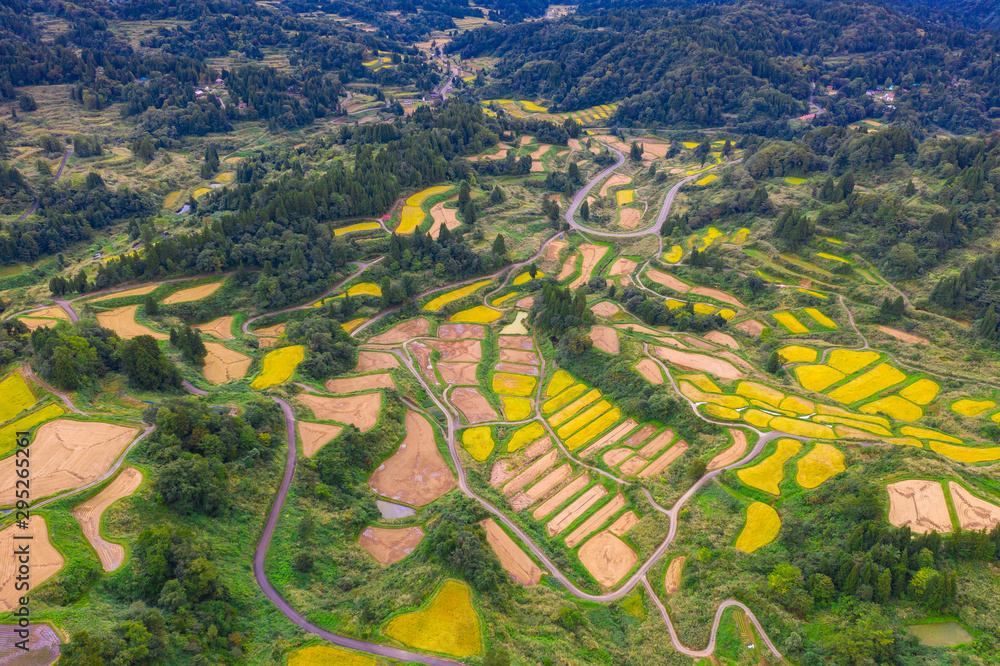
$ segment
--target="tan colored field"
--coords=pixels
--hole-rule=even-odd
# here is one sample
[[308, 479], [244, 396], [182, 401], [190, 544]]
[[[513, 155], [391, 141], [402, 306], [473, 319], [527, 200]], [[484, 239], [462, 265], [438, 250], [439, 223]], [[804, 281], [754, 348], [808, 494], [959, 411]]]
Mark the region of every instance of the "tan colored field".
[[878, 325], [877, 329], [886, 334], [908, 343], [915, 344], [923, 344], [928, 345], [931, 343], [928, 339], [889, 327], [882, 325]]
[[530, 587], [538, 584], [542, 575], [542, 571], [535, 563], [499, 525], [491, 517], [479, 523], [486, 532], [488, 542], [493, 549], [505, 570], [520, 584], [525, 587]]
[[463, 340], [428, 340], [426, 343], [436, 349], [442, 355], [440, 360], [451, 362], [478, 362], [482, 360], [482, 352], [480, 340], [470, 339]]
[[175, 304], [194, 301], [202, 299], [212, 294], [222, 286], [223, 282], [218, 282], [200, 285], [175, 292], [162, 300], [162, 304]]
[[680, 293], [685, 293], [690, 289], [689, 285], [670, 274], [652, 268], [646, 271], [646, 277], [655, 282]]
[[708, 340], [717, 344], [727, 346], [735, 350], [739, 350], [739, 345], [734, 338], [720, 331], [710, 331], [703, 336]]
[[949, 481], [949, 488], [956, 511], [961, 529], [972, 531], [991, 530], [1000, 523], [1000, 506], [986, 501], [973, 495], [957, 483]]
[[758, 321], [751, 319], [740, 322], [735, 325], [736, 328], [754, 336], [759, 337], [766, 326]]
[[709, 373], [726, 380], [744, 379], [745, 375], [737, 370], [733, 365], [726, 361], [700, 354], [692, 353], [664, 347], [654, 347], [656, 355], [682, 370], [689, 370]]
[[32, 588], [36, 588], [59, 571], [64, 566], [64, 559], [49, 540], [46, 522], [40, 515], [31, 515], [27, 530], [23, 530], [13, 524], [0, 532], [0, 552], [4, 553], [0, 560], [0, 612], [9, 612], [19, 607], [18, 600], [24, 593], [15, 589], [15, 578], [18, 574], [17, 563], [13, 554], [18, 543], [13, 537], [31, 537], [30, 546], [30, 583]]
[[106, 294], [92, 299], [88, 299], [88, 302], [94, 303], [112, 299], [132, 297], [132, 296], [145, 295], [150, 293], [160, 286], [159, 283], [145, 286]]
[[597, 484], [590, 488], [554, 517], [546, 526], [547, 532], [550, 537], [557, 536], [583, 515], [602, 498], [607, 495], [607, 489], [602, 485]]
[[298, 400], [310, 408], [317, 419], [335, 421], [354, 425], [364, 432], [372, 429], [377, 423], [382, 397], [380, 392], [375, 392], [360, 395], [335, 398], [321, 396], [309, 393], [303, 393], [297, 396]]
[[623, 330], [628, 330], [639, 333], [643, 333], [656, 336], [661, 335], [664, 331], [660, 331], [638, 324], [631, 323], [627, 324], [616, 324], [616, 328]]
[[204, 360], [203, 373], [207, 381], [213, 384], [221, 384], [244, 377], [252, 362], [250, 357], [228, 348], [221, 344], [212, 342], [206, 342], [205, 346], [208, 352]]
[[627, 501], [622, 494], [618, 494], [589, 517], [577, 528], [570, 533], [565, 539], [566, 547], [573, 548], [580, 543], [594, 532], [602, 527], [610, 518], [627, 504]]
[[686, 441], [681, 440], [674, 444], [664, 453], [654, 460], [639, 473], [639, 478], [648, 478], [653, 477], [661, 473], [673, 462], [688, 450], [689, 446]]
[[[618, 257], [611, 266], [608, 273], [611, 277], [630, 274], [637, 267], [637, 262], [626, 257]], [[613, 304], [605, 302], [608, 306]], [[615, 311], [617, 311], [617, 306], [615, 306]]]
[[355, 368], [355, 372], [366, 372], [390, 369], [399, 367], [399, 363], [396, 357], [390, 353], [378, 352], [366, 350], [359, 351], [357, 366]]
[[67, 313], [60, 307], [50, 307], [30, 312], [27, 316], [35, 318], [49, 318], [54, 319], [69, 320]]
[[608, 531], [617, 536], [623, 536], [629, 531], [639, 522], [640, 518], [632, 510], [627, 511], [616, 519], [608, 529]]
[[236, 317], [230, 316], [223, 316], [205, 324], [193, 325], [190, 327], [222, 340], [230, 340], [235, 338], [231, 331], [233, 322]]
[[620, 215], [618, 224], [622, 227], [630, 230], [635, 228], [641, 222], [641, 211], [633, 208], [624, 208], [620, 210]]
[[517, 301], [516, 305], [520, 308], [529, 309], [533, 306], [535, 300], [535, 296], [528, 296]]
[[708, 464], [707, 469], [709, 471], [721, 468], [740, 460], [746, 451], [747, 445], [747, 441], [745, 433], [741, 430], [733, 429], [728, 429], [733, 439], [733, 444], [725, 450], [714, 457]]
[[602, 531], [579, 548], [578, 555], [580, 560], [586, 568], [604, 588], [612, 587], [624, 578], [638, 562], [637, 554], [623, 541], [608, 531]]
[[[131, 428], [95, 421], [76, 421], [68, 419], [57, 419], [39, 426], [30, 447], [32, 464], [31, 471], [32, 496], [36, 501], [61, 491], [82, 486], [96, 480], [107, 471], [138, 432], [138, 428]], [[0, 489], [0, 506], [13, 504], [16, 498], [13, 483], [5, 484]], [[0, 460], [0, 478], [13, 479], [15, 467], [14, 456]]]
[[482, 325], [458, 323], [459, 324], [443, 324], [439, 326], [436, 335], [443, 340], [466, 339], [477, 339], [481, 340], [485, 339], [485, 329]]
[[575, 272], [579, 254], [573, 251], [565, 260], [557, 277], [557, 281], [561, 281], [568, 278]]
[[889, 522], [896, 527], [909, 526], [915, 533], [929, 533], [933, 531], [943, 533], [952, 532], [951, 519], [940, 482], [928, 480], [906, 480], [887, 485], [890, 501]]
[[29, 331], [33, 331], [40, 328], [45, 328], [54, 327], [59, 321], [55, 319], [45, 318], [18, 317], [18, 320], [25, 324]]
[[102, 538], [100, 532], [100, 522], [104, 511], [118, 500], [131, 495], [140, 487], [143, 477], [139, 470], [129, 467], [124, 470], [116, 479], [95, 496], [75, 507], [71, 512], [80, 524], [84, 535], [96, 551], [105, 571], [113, 571], [120, 567], [125, 557], [124, 549], [121, 545], [109, 542]]
[[498, 414], [483, 396], [474, 388], [455, 388], [450, 395], [450, 400], [454, 406], [460, 410], [469, 423], [477, 423], [489, 421], [495, 421], [499, 419]]
[[129, 339], [142, 335], [149, 335], [158, 340], [166, 340], [169, 336], [141, 325], [135, 321], [135, 315], [140, 305], [132, 305], [118, 308], [97, 314], [96, 319], [101, 326], [112, 330], [122, 338]]
[[494, 371], [531, 376], [539, 377], [539, 368], [535, 366], [525, 364], [505, 362], [501, 361], [494, 366]]
[[604, 183], [598, 195], [601, 197], [607, 196], [608, 190], [614, 187], [627, 184], [632, 181], [630, 177], [618, 174], [614, 174]]
[[437, 364], [437, 369], [443, 381], [448, 384], [459, 385], [478, 385], [479, 383], [476, 375], [478, 363], [457, 363], [441, 362]]
[[537, 520], [544, 518], [574, 495], [588, 485], [590, 481], [589, 474], [586, 472], [576, 477], [548, 499], [533, 510], [532, 515]]
[[504, 348], [499, 350], [499, 359], [505, 362], [526, 364], [539, 365], [539, 360], [534, 352]]
[[591, 311], [596, 315], [602, 317], [610, 317], [620, 312], [620, 308], [616, 305], [608, 301], [602, 301], [597, 303], [591, 307]]
[[590, 331], [589, 336], [596, 348], [607, 353], [614, 354], [619, 354], [619, 342], [616, 330], [612, 327], [600, 325], [594, 325]]
[[716, 346], [700, 339], [689, 335], [683, 335], [677, 334], [677, 338], [681, 340], [689, 346], [692, 346], [704, 350], [708, 350], [708, 351], [716, 349]]
[[666, 594], [671, 595], [676, 594], [679, 590], [682, 568], [687, 556], [679, 556], [672, 559], [668, 567], [665, 577], [665, 590]]
[[419, 544], [424, 536], [424, 531], [418, 526], [395, 528], [386, 528], [369, 526], [361, 534], [358, 541], [360, 546], [382, 565], [388, 565], [400, 561], [410, 554]]
[[441, 202], [431, 207], [430, 212], [433, 222], [429, 232], [432, 238], [437, 239], [440, 235], [442, 227], [452, 230], [462, 225], [457, 216], [458, 208], [445, 208], [444, 202]]
[[498, 336], [498, 344], [500, 348], [530, 350], [534, 350], [533, 339], [529, 336], [517, 335]]
[[650, 459], [662, 450], [673, 441], [675, 433], [672, 428], [666, 428], [642, 447], [638, 452], [640, 456]]
[[324, 383], [324, 388], [331, 393], [351, 393], [361, 391], [384, 388], [387, 389], [396, 389], [394, 382], [389, 373], [379, 373], [355, 377], [331, 379]]
[[610, 467], [615, 467], [634, 453], [632, 449], [619, 447], [617, 448], [611, 449], [604, 453], [602, 457], [603, 462]]
[[286, 323], [280, 323], [274, 325], [262, 328], [256, 329], [252, 332], [256, 335], [261, 336], [272, 336], [276, 337], [283, 334], [287, 325]]
[[744, 304], [732, 295], [720, 290], [700, 286], [696, 286], [690, 289], [690, 293], [716, 299], [720, 301], [739, 308], [746, 308]]
[[450, 469], [446, 464], [437, 447], [432, 424], [422, 415], [412, 410], [407, 410], [405, 417], [406, 434], [397, 452], [384, 461], [373, 473], [369, 480], [369, 486], [378, 494], [414, 506], [423, 506], [446, 494], [454, 485], [454, 480]]
[[648, 381], [654, 385], [660, 385], [664, 383], [663, 373], [659, 366], [653, 361], [647, 358], [639, 361], [635, 366], [637, 371]]
[[568, 247], [568, 241], [557, 239], [549, 243], [545, 248], [545, 261], [557, 261], [562, 250]]
[[580, 244], [579, 249], [582, 255], [582, 259], [581, 274], [568, 286], [572, 289], [575, 289], [581, 285], [587, 283], [590, 279], [594, 268], [609, 249], [605, 246], [589, 244]]
[[636, 427], [637, 423], [631, 419], [627, 419], [623, 423], [613, 429], [604, 435], [580, 453], [580, 457], [585, 458], [616, 441], [631, 430]]
[[403, 342], [412, 338], [425, 335], [428, 333], [430, 325], [428, 320], [421, 318], [417, 318], [399, 323], [383, 333], [371, 338], [369, 342], [375, 344], [395, 344]]
[[545, 455], [539, 458], [519, 471], [516, 476], [503, 486], [502, 492], [506, 495], [510, 496], [522, 490], [531, 484], [554, 465], [558, 461], [560, 453], [557, 449], [552, 449]]
[[527, 504], [529, 505], [543, 498], [572, 475], [572, 468], [570, 464], [566, 463], [556, 468], [537, 481], [537, 482], [521, 494], [527, 499]]
[[440, 384], [434, 372], [433, 364], [431, 360], [432, 350], [428, 345], [420, 341], [410, 341], [404, 346], [412, 353], [416, 360], [416, 364], [427, 378], [436, 385]]
[[342, 427], [336, 425], [297, 420], [298, 431], [298, 435], [302, 445], [303, 455], [308, 458], [312, 457], [324, 445], [341, 433]]

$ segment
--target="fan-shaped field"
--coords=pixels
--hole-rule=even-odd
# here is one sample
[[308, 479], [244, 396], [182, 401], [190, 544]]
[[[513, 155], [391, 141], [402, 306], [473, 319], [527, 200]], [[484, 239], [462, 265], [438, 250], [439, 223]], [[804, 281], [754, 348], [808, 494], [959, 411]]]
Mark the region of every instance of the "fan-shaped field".
[[451, 655], [459, 658], [478, 655], [482, 652], [480, 621], [471, 603], [468, 585], [455, 581], [447, 581], [424, 609], [399, 615], [391, 619], [385, 627], [385, 634], [407, 645], [427, 651]]
[[269, 352], [265, 356], [263, 362], [263, 369], [261, 373], [251, 384], [252, 388], [262, 390], [288, 381], [292, 376], [297, 366], [304, 358], [304, 347], [300, 345], [285, 347]]
[[418, 507], [428, 504], [448, 492], [455, 484], [450, 468], [446, 464], [437, 447], [433, 427], [424, 416], [412, 410], [407, 410], [405, 417], [405, 435], [396, 453], [385, 460], [370, 476], [369, 485], [375, 493], [396, 501]]

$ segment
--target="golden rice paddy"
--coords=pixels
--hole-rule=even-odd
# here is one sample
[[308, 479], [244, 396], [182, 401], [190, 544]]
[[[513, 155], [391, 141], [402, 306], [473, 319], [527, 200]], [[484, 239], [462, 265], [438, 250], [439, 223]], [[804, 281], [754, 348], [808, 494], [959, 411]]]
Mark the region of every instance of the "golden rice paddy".
[[927, 405], [935, 399], [940, 391], [940, 386], [935, 382], [929, 379], [923, 378], [900, 390], [898, 394], [902, 397], [910, 401], [919, 405]]
[[846, 264], [850, 264], [853, 263], [848, 260], [841, 257], [824, 252], [819, 252], [815, 255], [829, 260], [830, 260]]
[[587, 443], [618, 421], [621, 416], [620, 408], [614, 407], [564, 441], [567, 448], [572, 451]]
[[381, 225], [377, 222], [362, 222], [351, 225], [335, 229], [334, 232], [335, 236], [338, 237], [350, 233], [364, 231], [369, 231], [379, 229]]
[[819, 324], [825, 327], [834, 329], [838, 328], [838, 324], [817, 309], [815, 308], [805, 308], [806, 313]]
[[793, 345], [789, 345], [778, 350], [779, 356], [783, 359], [785, 363], [813, 363], [816, 359], [819, 353], [814, 349], [802, 346]]
[[662, 256], [663, 261], [670, 263], [677, 263], [683, 258], [683, 250], [681, 246], [677, 245], [673, 245], [668, 252], [664, 253]]
[[825, 365], [806, 365], [795, 367], [793, 370], [800, 384], [806, 389], [812, 391], [820, 392], [845, 378], [845, 375], [839, 371]]
[[376, 661], [369, 656], [353, 653], [341, 648], [327, 645], [314, 645], [293, 651], [288, 656], [288, 666], [376, 666]]
[[696, 185], [701, 186], [707, 185], [715, 181], [719, 177], [714, 174], [709, 174], [696, 182]]
[[633, 202], [634, 198], [634, 190], [629, 189], [625, 190], [620, 190], [616, 192], [616, 196], [617, 202], [619, 206], [627, 204]]
[[537, 381], [536, 377], [499, 372], [493, 374], [492, 383], [494, 393], [525, 397], [529, 396], [534, 391]]
[[511, 421], [519, 421], [528, 418], [531, 414], [532, 408], [532, 404], [529, 398], [506, 396], [501, 396], [501, 401], [503, 410], [506, 420]]
[[732, 238], [731, 243], [738, 245], [742, 245], [746, 240], [750, 231], [748, 228], [740, 228]]
[[907, 375], [886, 363], [882, 363], [864, 374], [831, 391], [828, 395], [831, 399], [844, 404], [850, 404], [869, 397], [905, 380]]
[[788, 312], [780, 312], [772, 315], [782, 326], [792, 333], [808, 333], [810, 330], [800, 323], [792, 313]]
[[962, 440], [946, 434], [930, 429], [912, 426], [905, 426], [900, 429], [901, 434], [914, 437], [958, 444], [962, 444]]
[[480, 324], [491, 323], [503, 316], [502, 312], [483, 305], [479, 305], [456, 313], [449, 317], [448, 321], [458, 323], [465, 323]]
[[800, 288], [795, 289], [801, 293], [809, 295], [821, 299], [828, 300], [828, 296], [820, 292], [815, 291], [810, 289]]
[[[582, 395], [589, 388], [583, 384], [577, 384], [563, 391], [543, 404], [543, 413], [550, 414], [560, 409]], [[596, 395], [601, 395], [598, 391]]]
[[831, 352], [827, 361], [828, 365], [847, 375], [854, 373], [869, 365], [879, 359], [880, 355], [878, 352], [870, 351], [856, 351], [838, 348]]
[[705, 374], [685, 374], [677, 376], [679, 379], [687, 381], [696, 386], [701, 390], [713, 393], [721, 393], [721, 389]]
[[558, 428], [556, 432], [559, 437], [565, 439], [596, 419], [611, 408], [611, 403], [606, 400], [601, 400], [581, 412]]
[[781, 521], [775, 509], [761, 502], [755, 502], [747, 508], [747, 523], [735, 543], [736, 548], [744, 552], [751, 553], [773, 541], [780, 531]]
[[715, 312], [715, 307], [707, 304], [701, 303], [696, 303], [693, 305], [693, 309], [696, 314], [711, 314]]
[[740, 413], [734, 409], [713, 403], [705, 403], [700, 409], [710, 416], [727, 420], [740, 420]]
[[536, 441], [546, 434], [544, 426], [540, 423], [536, 421], [529, 424], [517, 430], [507, 445], [508, 452], [514, 452], [527, 444]]
[[801, 450], [801, 443], [796, 440], [785, 438], [777, 440], [775, 452], [767, 458], [752, 467], [737, 470], [737, 475], [744, 484], [774, 495], [780, 495], [779, 485], [784, 476], [784, 467], [786, 462]]
[[811, 489], [817, 487], [833, 476], [846, 470], [844, 454], [832, 445], [824, 443], [817, 443], [810, 452], [797, 461], [798, 470], [796, 480], [800, 486]]
[[806, 179], [795, 177], [788, 176], [784, 179], [786, 183], [793, 185], [800, 185], [808, 181]]
[[418, 228], [423, 221], [426, 215], [421, 206], [429, 197], [446, 192], [452, 187], [448, 186], [433, 186], [411, 196], [407, 199], [402, 211], [401, 221], [395, 232], [401, 234], [411, 234]]
[[20, 373], [14, 372], [0, 383], [0, 422], [7, 421], [20, 413], [36, 404], [36, 399]]
[[575, 381], [571, 375], [564, 370], [558, 370], [552, 377], [546, 389], [545, 394], [546, 397], [553, 397], [573, 385]]
[[53, 419], [65, 413], [61, 406], [54, 404], [49, 404], [7, 425], [0, 429], [0, 457], [5, 456], [15, 448], [15, 437], [17, 432], [25, 432], [38, 425]]
[[460, 658], [480, 654], [482, 650], [480, 622], [471, 602], [469, 589], [466, 584], [455, 581], [447, 581], [426, 607], [417, 611], [396, 616], [389, 621], [385, 628], [385, 634], [407, 645], [427, 651], [445, 654]]
[[486, 279], [446, 293], [439, 296], [430, 301], [423, 306], [423, 310], [435, 311], [439, 310], [446, 305], [465, 297], [473, 293], [479, 289], [491, 283], [492, 279]]
[[866, 414], [870, 414], [883, 413], [899, 421], [919, 421], [923, 416], [923, 411], [920, 407], [905, 399], [894, 395], [875, 400], [860, 407], [859, 411]]
[[250, 384], [252, 388], [262, 390], [285, 382], [289, 380], [298, 364], [304, 359], [304, 347], [300, 345], [285, 347], [270, 352], [264, 357], [262, 373]]
[[996, 402], [988, 400], [980, 401], [975, 401], [967, 399], [962, 399], [952, 403], [951, 407], [952, 411], [967, 417], [975, 417], [996, 407]]
[[969, 463], [987, 462], [991, 461], [1000, 460], [1000, 447], [981, 448], [960, 446], [949, 444], [942, 442], [931, 441], [929, 444], [931, 450], [943, 456], [960, 462]]
[[463, 446], [476, 461], [481, 462], [486, 460], [492, 452], [495, 446], [495, 442], [492, 436], [491, 428], [485, 426], [464, 429], [462, 437]]
[[[514, 278], [513, 285], [518, 286], [526, 283], [533, 279], [530, 274], [531, 273], [527, 271]], [[536, 271], [536, 279], [544, 277], [544, 272], [540, 271]]]
[[817, 439], [835, 439], [836, 435], [833, 429], [828, 426], [810, 422], [782, 416], [772, 418], [769, 425], [774, 430], [785, 432], [792, 435]]
[[768, 386], [759, 383], [748, 381], [741, 381], [737, 386], [736, 393], [751, 399], [755, 399], [777, 407], [785, 397], [783, 393]]

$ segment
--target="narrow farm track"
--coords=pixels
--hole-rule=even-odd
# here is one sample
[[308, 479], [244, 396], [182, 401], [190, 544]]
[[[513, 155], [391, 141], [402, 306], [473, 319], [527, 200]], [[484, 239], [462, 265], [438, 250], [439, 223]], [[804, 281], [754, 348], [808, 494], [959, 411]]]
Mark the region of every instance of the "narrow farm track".
[[[55, 184], [61, 177], [67, 161], [72, 151], [72, 147], [67, 147], [53, 181]], [[16, 221], [19, 222], [24, 220], [31, 215], [37, 210], [39, 204], [39, 200], [37, 197], [36, 199], [26, 212], [19, 217]]]

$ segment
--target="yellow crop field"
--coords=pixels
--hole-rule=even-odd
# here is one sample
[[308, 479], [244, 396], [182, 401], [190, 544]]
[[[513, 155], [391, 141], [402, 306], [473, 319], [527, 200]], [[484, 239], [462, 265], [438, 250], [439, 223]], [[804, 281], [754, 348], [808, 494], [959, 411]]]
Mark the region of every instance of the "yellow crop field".
[[905, 426], [900, 429], [901, 434], [918, 438], [935, 440], [941, 442], [946, 442], [950, 443], [961, 444], [962, 440], [946, 434], [933, 430], [919, 427], [909, 426]]
[[792, 435], [817, 439], [835, 439], [836, 435], [833, 429], [827, 426], [782, 416], [772, 418], [769, 425], [771, 429], [785, 432]]
[[714, 174], [711, 174], [704, 177], [697, 181], [696, 180], [696, 185], [703, 186], [711, 183], [719, 177]]
[[[533, 279], [530, 274], [531, 273], [526, 271], [514, 279], [513, 285], [518, 286], [526, 283]], [[535, 279], [544, 277], [546, 275], [541, 271], [537, 271]]]
[[505, 418], [509, 421], [519, 421], [528, 418], [531, 414], [532, 408], [532, 404], [529, 399], [521, 397], [501, 396], [501, 401]]
[[595, 437], [603, 432], [621, 418], [621, 410], [615, 407], [598, 418], [575, 434], [564, 441], [566, 447], [571, 451], [585, 444]]
[[727, 321], [731, 320], [737, 313], [733, 310], [728, 308], [724, 308], [719, 310], [718, 315]]
[[693, 305], [693, 309], [696, 314], [711, 314], [715, 311], [715, 307], [707, 304], [701, 303], [696, 303]]
[[365, 318], [357, 318], [346, 322], [341, 325], [344, 331], [349, 333], [356, 328], [366, 320]]
[[996, 407], [996, 402], [988, 400], [980, 401], [975, 401], [967, 399], [962, 399], [952, 403], [951, 408], [956, 413], [969, 417], [975, 417]]
[[537, 381], [536, 377], [499, 372], [493, 374], [492, 383], [492, 387], [495, 393], [527, 397], [534, 391]]
[[[568, 404], [583, 394], [589, 388], [583, 384], [576, 384], [543, 403], [543, 413], [548, 414], [560, 409]], [[598, 397], [601, 394], [597, 392]]]
[[290, 379], [296, 367], [304, 358], [304, 347], [300, 345], [281, 348], [270, 352], [263, 359], [263, 371], [251, 384], [252, 388], [262, 390], [285, 382]]
[[627, 190], [620, 190], [616, 192], [616, 196], [617, 202], [619, 206], [624, 205], [630, 203], [634, 200], [634, 190], [629, 189]]
[[25, 432], [40, 424], [62, 415], [66, 412], [58, 405], [50, 404], [9, 424], [0, 429], [0, 457], [5, 456], [15, 448], [15, 437], [17, 432]]
[[423, 307], [424, 310], [433, 311], [439, 310], [444, 306], [450, 303], [470, 295], [481, 288], [491, 283], [492, 279], [486, 279], [443, 294], [426, 303]]
[[756, 427], [761, 428], [767, 427], [770, 422], [774, 417], [771, 415], [756, 409], [749, 409], [744, 412], [742, 416], [744, 421]]
[[192, 195], [195, 200], [199, 199], [210, 192], [211, 192], [211, 188], [199, 188], [195, 189]]
[[409, 646], [428, 651], [451, 655], [459, 658], [481, 654], [482, 648], [480, 621], [471, 603], [468, 585], [455, 581], [447, 581], [424, 609], [394, 617], [386, 625], [385, 634]]
[[839, 327], [834, 321], [815, 308], [806, 308], [805, 312], [819, 324], [825, 327], [835, 329]]
[[686, 302], [670, 298], [665, 299], [666, 306], [671, 310], [680, 308], [686, 305]]
[[690, 150], [692, 150], [698, 147], [700, 143], [692, 142], [683, 142], [684, 147]]
[[897, 392], [900, 396], [910, 401], [919, 405], [927, 405], [935, 399], [940, 391], [940, 386], [935, 382], [929, 379], [923, 378]]
[[780, 495], [779, 485], [784, 476], [784, 467], [787, 461], [801, 450], [801, 443], [796, 440], [785, 438], [777, 440], [775, 452], [759, 463], [751, 467], [738, 470], [737, 475], [742, 482], [752, 487], [774, 495]]
[[731, 241], [733, 244], [742, 245], [746, 240], [750, 231], [748, 228], [740, 228], [733, 237]]
[[795, 396], [790, 395], [783, 399], [777, 407], [784, 411], [804, 415], [813, 413], [816, 409], [815, 403], [811, 401]]
[[810, 330], [803, 325], [789, 312], [780, 312], [772, 315], [777, 321], [791, 333], [808, 333]]
[[1000, 447], [979, 448], [973, 447], [958, 446], [942, 442], [930, 441], [929, 446], [933, 451], [948, 458], [961, 462], [970, 463], [986, 462], [1000, 460]]
[[410, 196], [406, 201], [406, 205], [403, 207], [400, 224], [395, 231], [400, 234], [410, 234], [420, 226], [426, 215], [421, 206], [429, 197], [446, 192], [452, 187], [448, 186], [434, 186]]
[[748, 507], [746, 524], [743, 530], [735, 542], [735, 547], [739, 550], [750, 553], [772, 542], [777, 536], [780, 530], [781, 522], [776, 510], [762, 502], [755, 502]]
[[678, 376], [679, 379], [687, 381], [693, 384], [704, 391], [715, 393], [721, 393], [721, 389], [705, 374], [686, 374]]
[[164, 199], [163, 208], [166, 210], [174, 210], [179, 200], [181, 193], [180, 191], [173, 191], [168, 193]]
[[366, 296], [382, 297], [382, 292], [380, 287], [378, 284], [367, 282], [352, 285], [347, 291], [347, 294], [352, 297], [365, 295]]
[[526, 425], [517, 430], [507, 445], [508, 452], [514, 452], [527, 444], [535, 441], [543, 437], [546, 433], [544, 426], [540, 423], [536, 421]]
[[575, 381], [571, 375], [564, 370], [558, 370], [551, 378], [545, 392], [545, 397], [553, 397], [573, 385]]
[[745, 397], [758, 400], [774, 406], [778, 406], [785, 396], [782, 392], [762, 384], [748, 381], [741, 381], [737, 386], [736, 393]]
[[602, 395], [600, 391], [596, 389], [592, 389], [581, 397], [572, 402], [549, 417], [549, 422], [552, 427], [557, 427], [571, 418], [581, 410], [598, 400]]
[[476, 461], [481, 462], [485, 461], [492, 452], [495, 446], [495, 442], [492, 436], [491, 428], [486, 426], [466, 428], [462, 434], [462, 440], [463, 446], [466, 450]]
[[789, 176], [784, 179], [788, 184], [795, 185], [800, 185], [808, 181], [806, 179], [795, 177]]
[[0, 422], [6, 421], [35, 405], [37, 401], [21, 374], [14, 372], [0, 383]]
[[537, 104], [533, 102], [521, 100], [519, 102], [524, 110], [529, 112], [536, 113], [547, 113], [548, 109]]
[[808, 289], [802, 288], [795, 289], [801, 293], [825, 300], [828, 300], [829, 297], [823, 293]]
[[723, 237], [723, 232], [711, 225], [702, 237], [703, 249], [711, 246], [714, 242], [716, 240]]
[[830, 424], [832, 423], [839, 424], [881, 436], [888, 437], [892, 435], [891, 431], [881, 425], [841, 416], [835, 416], [819, 415], [814, 417], [814, 420], [819, 423]]
[[779, 356], [783, 359], [785, 363], [813, 363], [816, 359], [818, 355], [817, 351], [811, 348], [795, 345], [789, 345], [778, 350]]
[[557, 429], [556, 433], [561, 439], [565, 439], [596, 419], [599, 416], [610, 409], [612, 405], [606, 400], [602, 400], [586, 409]]
[[839, 371], [824, 365], [806, 365], [795, 367], [793, 370], [800, 384], [807, 390], [819, 392], [824, 390], [831, 385], [840, 381], [845, 378], [845, 375]]
[[712, 403], [704, 403], [700, 409], [709, 416], [727, 420], [740, 420], [740, 413], [737, 411], [728, 407]]
[[233, 181], [235, 173], [231, 172], [222, 172], [215, 177], [214, 181], [223, 184], [229, 184]]
[[290, 652], [288, 658], [288, 666], [376, 666], [376, 661], [372, 658], [365, 655], [353, 653], [341, 648], [325, 645], [314, 645]]
[[844, 404], [849, 404], [869, 397], [905, 380], [907, 375], [886, 363], [882, 363], [864, 374], [831, 391], [828, 395], [831, 399]]
[[810, 452], [797, 461], [798, 470], [796, 480], [799, 485], [805, 488], [815, 488], [831, 477], [846, 470], [844, 454], [832, 445], [821, 443], [817, 443]]
[[899, 421], [919, 421], [923, 416], [923, 410], [909, 401], [898, 396], [893, 395], [876, 400], [861, 406], [858, 411], [867, 414], [883, 413]]
[[499, 306], [508, 301], [518, 296], [521, 292], [515, 291], [494, 299], [489, 303], [494, 306]]
[[501, 317], [503, 313], [499, 311], [483, 305], [479, 305], [453, 314], [448, 320], [450, 322], [479, 324], [491, 323]]
[[443, 193], [451, 189], [451, 186], [443, 185], [439, 186], [432, 186], [412, 195], [406, 199], [406, 205], [411, 206], [421, 206], [426, 200], [432, 196]]
[[815, 255], [829, 260], [830, 260], [846, 264], [850, 264], [853, 263], [848, 260], [838, 256], [823, 252], [819, 252]]
[[739, 409], [747, 406], [748, 402], [743, 398], [739, 396], [716, 393], [704, 392], [689, 382], [683, 381], [678, 384], [680, 392], [694, 402], [706, 402], [726, 407], [732, 409]]
[[831, 352], [827, 361], [828, 365], [848, 375], [852, 374], [869, 365], [880, 358], [880, 354], [873, 351], [856, 351], [838, 348]]
[[677, 263], [683, 258], [683, 250], [681, 246], [677, 245], [673, 245], [668, 252], [664, 253], [662, 256], [663, 261], [670, 263]]
[[369, 231], [379, 229], [381, 225], [377, 222], [362, 222], [338, 228], [334, 230], [335, 237], [338, 237], [350, 233], [362, 231]]

